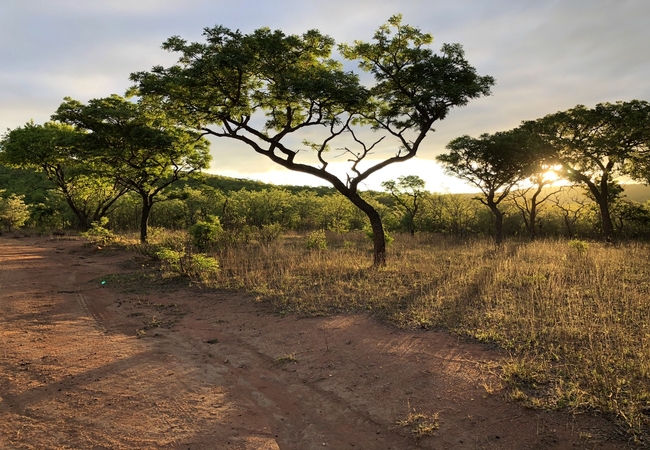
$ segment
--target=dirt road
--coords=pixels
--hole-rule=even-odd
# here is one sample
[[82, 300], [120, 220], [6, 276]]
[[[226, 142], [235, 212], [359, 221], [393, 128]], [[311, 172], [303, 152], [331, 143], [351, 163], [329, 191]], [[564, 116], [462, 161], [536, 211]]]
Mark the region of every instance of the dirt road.
[[[0, 238], [0, 448], [5, 449], [336, 449], [612, 449], [625, 447], [605, 438], [611, 424], [598, 418], [528, 410], [504, 400], [498, 379], [487, 368], [498, 363], [501, 354], [439, 332], [406, 333], [359, 314], [319, 318], [279, 317], [244, 294], [202, 290], [180, 284], [150, 286], [116, 281], [114, 274], [136, 273], [144, 262], [129, 253], [98, 248], [78, 239]], [[427, 428], [437, 428], [432, 436], [416, 436]]]

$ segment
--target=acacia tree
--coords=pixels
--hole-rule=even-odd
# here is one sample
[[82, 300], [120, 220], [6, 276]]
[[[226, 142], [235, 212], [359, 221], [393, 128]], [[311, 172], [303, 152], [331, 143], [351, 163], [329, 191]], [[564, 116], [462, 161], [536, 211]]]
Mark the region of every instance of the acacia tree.
[[409, 233], [413, 236], [415, 233], [415, 217], [420, 207], [420, 203], [425, 191], [425, 181], [416, 175], [410, 175], [408, 176], [402, 176], [398, 178], [397, 182], [393, 180], [382, 182], [382, 187], [387, 190], [399, 205], [404, 209], [407, 222], [407, 226]]
[[[189, 43], [179, 37], [171, 37], [162, 47], [181, 54], [178, 63], [168, 68], [154, 67], [151, 72], [133, 73], [130, 78], [136, 83], [134, 92], [141, 96], [157, 98], [182, 124], [210, 135], [236, 140], [287, 169], [310, 174], [325, 180], [366, 214], [371, 223], [374, 239], [374, 266], [385, 265], [385, 237], [380, 215], [358, 192], [358, 186], [370, 176], [388, 165], [413, 158], [435, 121], [444, 119], [452, 107], [465, 105], [471, 99], [490, 94], [493, 77], [479, 75], [465, 59], [460, 44], [444, 44], [439, 55], [430, 50], [432, 36], [408, 25], [401, 25], [401, 15], [396, 15], [377, 30], [372, 43], [357, 41], [352, 45], [341, 45], [337, 48], [344, 59], [359, 61], [359, 68], [374, 75], [374, 85], [367, 87], [361, 84], [357, 74], [344, 71], [342, 63], [331, 58], [335, 40], [313, 29], [300, 36], [262, 28], [247, 35], [221, 26], [204, 29], [205, 43]], [[380, 162], [370, 161], [370, 155], [383, 150], [385, 136], [396, 139], [397, 149]], [[332, 156], [347, 155], [349, 164], [345, 177], [339, 177], [329, 167]], [[383, 136], [367, 139], [365, 128], [382, 132]], [[300, 151], [306, 148], [314, 150], [310, 157]], [[336, 143], [338, 151], [330, 151]]]
[[437, 159], [442, 165], [446, 173], [467, 181], [481, 190], [483, 196], [476, 198], [491, 210], [494, 216], [495, 234], [495, 240], [497, 244], [501, 244], [503, 237], [503, 218], [505, 213], [498, 207], [508, 196], [512, 188], [531, 174], [539, 164], [540, 158], [539, 149], [529, 133], [519, 129], [506, 132], [498, 132], [492, 135], [486, 133], [475, 139], [466, 135], [452, 140], [446, 147], [450, 152], [446, 154], [438, 155]]
[[100, 160], [106, 175], [114, 178], [120, 186], [139, 195], [141, 199], [140, 241], [147, 242], [148, 221], [152, 207], [159, 198], [159, 194], [171, 184], [192, 173], [208, 166], [210, 158], [208, 151], [209, 143], [197, 133], [173, 124], [154, 102], [131, 102], [117, 95], [104, 98], [90, 100], [87, 105], [67, 97], [52, 117], [82, 131], [84, 156]]
[[115, 203], [127, 190], [112, 178], [103, 175], [108, 169], [100, 160], [86, 155], [82, 158], [85, 134], [71, 126], [55, 122], [48, 122], [41, 126], [30, 122], [24, 126], [8, 131], [0, 142], [0, 160], [9, 166], [42, 171], [63, 197], [76, 217], [81, 229], [85, 230], [108, 214]]
[[580, 105], [566, 111], [548, 115], [535, 121], [525, 122], [523, 126], [535, 132], [554, 149], [554, 158], [559, 166], [558, 173], [570, 181], [584, 185], [593, 197], [599, 209], [603, 235], [609, 241], [615, 236], [610, 209], [613, 196], [611, 190], [615, 178], [628, 172], [629, 165], [634, 156], [648, 153], [648, 131], [650, 127], [650, 104], [645, 101], [633, 100], [629, 102], [601, 103], [590, 109]]

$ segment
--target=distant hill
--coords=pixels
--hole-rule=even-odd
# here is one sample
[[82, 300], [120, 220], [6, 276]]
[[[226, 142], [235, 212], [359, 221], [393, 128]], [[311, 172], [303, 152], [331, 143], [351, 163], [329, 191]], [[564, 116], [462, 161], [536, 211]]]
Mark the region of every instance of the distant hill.
[[635, 184], [623, 184], [624, 190], [623, 195], [629, 200], [644, 203], [650, 199], [650, 186], [635, 183]]
[[195, 179], [185, 182], [191, 186], [197, 183], [202, 183], [224, 192], [238, 191], [244, 189], [251, 191], [258, 191], [266, 189], [279, 188], [295, 193], [303, 191], [309, 191], [314, 192], [318, 195], [326, 195], [336, 192], [333, 187], [319, 186], [321, 187], [286, 185], [277, 185], [244, 178], [234, 178], [206, 173], [202, 173]]

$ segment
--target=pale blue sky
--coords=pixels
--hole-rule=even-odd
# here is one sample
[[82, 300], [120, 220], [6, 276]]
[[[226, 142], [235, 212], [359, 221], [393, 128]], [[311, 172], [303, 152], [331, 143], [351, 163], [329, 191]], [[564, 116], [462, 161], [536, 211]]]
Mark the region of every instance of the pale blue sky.
[[[161, 42], [175, 34], [190, 40], [200, 40], [202, 28], [219, 24], [246, 32], [265, 26], [299, 34], [314, 27], [342, 42], [371, 39], [374, 30], [394, 13], [402, 13], [406, 22], [434, 35], [434, 48], [451, 41], [463, 44], [467, 58], [481, 73], [496, 77], [492, 96], [471, 102], [468, 106], [453, 110], [445, 120], [436, 124], [415, 161], [390, 167], [370, 178], [367, 187], [377, 188], [382, 181], [416, 173], [427, 181], [428, 190], [468, 191], [459, 181], [444, 176], [433, 161], [451, 139], [464, 134], [473, 135], [510, 129], [525, 119], [532, 119], [580, 104], [592, 106], [599, 102], [636, 99], [650, 100], [650, 26], [650, 0], [540, 0], [533, 2], [517, 0], [410, 0], [394, 1], [338, 0], [320, 1], [268, 0], [264, 1], [174, 0], [0, 0], [0, 129], [19, 127], [31, 119], [40, 124], [48, 119], [66, 95], [83, 101], [116, 93], [123, 94], [130, 84], [128, 77], [131, 72], [150, 69], [155, 64], [170, 65], [176, 57], [160, 49]], [[213, 143], [214, 162], [212, 172], [279, 183], [322, 184], [320, 180], [286, 172], [249, 150], [222, 141]]]

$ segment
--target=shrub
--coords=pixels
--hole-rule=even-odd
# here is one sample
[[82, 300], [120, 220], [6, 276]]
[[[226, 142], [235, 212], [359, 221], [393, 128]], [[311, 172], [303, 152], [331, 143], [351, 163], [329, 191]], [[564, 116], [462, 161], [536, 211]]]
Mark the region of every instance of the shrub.
[[274, 241], [278, 240], [282, 232], [282, 226], [278, 223], [274, 223], [272, 224], [266, 224], [261, 227], [257, 230], [257, 238], [260, 243], [264, 245], [267, 245]]
[[575, 239], [570, 241], [569, 240], [568, 244], [571, 248], [575, 249], [579, 254], [583, 254], [587, 252], [589, 245], [588, 243], [582, 240]]
[[219, 271], [220, 267], [217, 259], [203, 254], [195, 254], [191, 256], [189, 268], [187, 268], [188, 276], [193, 279], [204, 281], [215, 276]]
[[112, 231], [105, 227], [108, 223], [109, 219], [107, 217], [103, 217], [98, 221], [92, 222], [90, 228], [85, 232], [81, 235], [91, 239], [95, 242], [105, 244], [115, 240], [115, 236]]
[[[364, 228], [364, 232], [369, 240], [374, 241], [374, 234], [371, 228]], [[395, 239], [391, 236], [390, 236], [388, 232], [384, 230], [384, 233], [386, 245], [390, 245], [394, 240]]]
[[213, 247], [224, 232], [218, 217], [210, 215], [206, 221], [200, 221], [190, 227], [189, 230], [193, 246], [201, 251], [205, 251]]
[[217, 259], [200, 253], [196, 254], [182, 252], [166, 248], [162, 248], [156, 252], [156, 256], [170, 272], [186, 277], [192, 280], [205, 281], [215, 276], [219, 271], [219, 264]]
[[174, 272], [181, 272], [181, 259], [185, 256], [185, 252], [181, 252], [168, 248], [160, 248], [154, 255], [169, 269]]
[[309, 233], [307, 237], [307, 242], [306, 244], [308, 249], [313, 250], [323, 250], [327, 249], [327, 240], [326, 235], [324, 230], [318, 230]]

